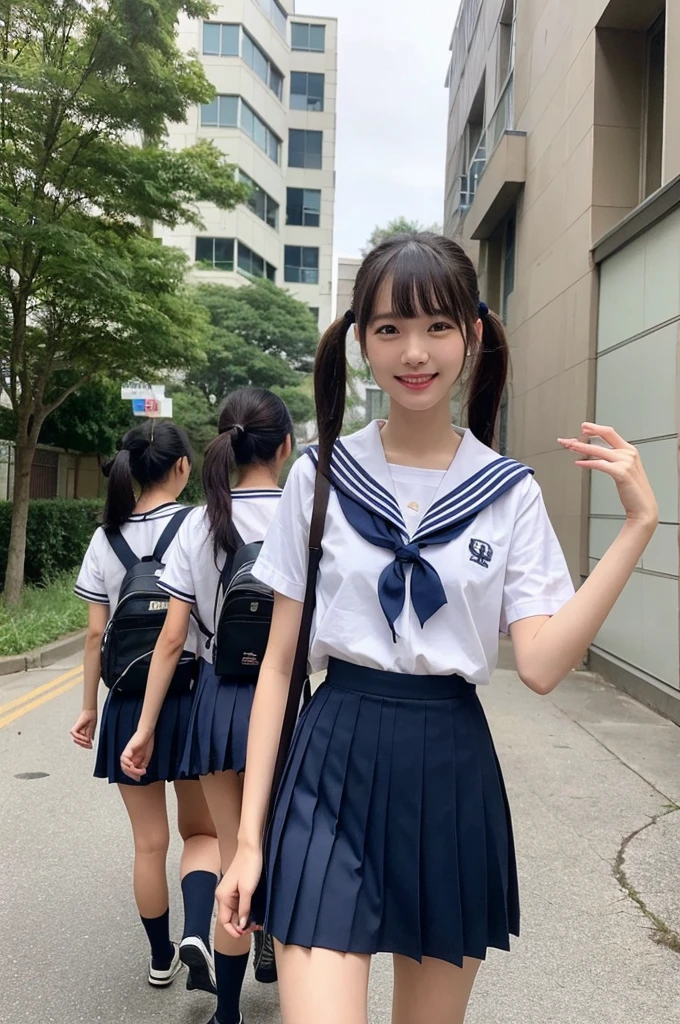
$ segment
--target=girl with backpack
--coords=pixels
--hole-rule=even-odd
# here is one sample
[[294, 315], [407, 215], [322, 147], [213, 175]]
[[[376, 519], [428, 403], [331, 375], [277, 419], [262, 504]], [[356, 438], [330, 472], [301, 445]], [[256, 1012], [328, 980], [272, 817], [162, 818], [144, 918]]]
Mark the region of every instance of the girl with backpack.
[[[196, 672], [186, 673], [199, 642], [195, 630], [185, 644], [182, 672], [170, 688], [159, 714], [156, 748], [142, 785], [136, 785], [120, 770], [120, 753], [136, 729], [143, 702], [145, 670], [129, 679], [140, 659], [120, 640], [117, 647], [124, 661], [127, 653], [131, 666], [106, 683], [112, 685], [103, 710], [94, 775], [118, 786], [130, 820], [134, 842], [134, 895], [151, 950], [147, 981], [154, 987], [168, 987], [182, 967], [181, 950], [198, 935], [209, 933], [220, 864], [215, 828], [198, 781], [180, 780], [178, 773], [190, 719], [192, 703], [191, 683]], [[102, 666], [102, 640], [108, 627], [105, 650], [114, 632], [122, 584], [156, 552], [161, 557], [187, 510], [177, 502], [188, 480], [193, 457], [186, 433], [171, 423], [149, 421], [127, 432], [121, 450], [106, 469], [108, 485], [102, 525], [91, 539], [75, 587], [75, 593], [89, 604], [89, 622], [85, 646], [83, 709], [70, 733], [76, 745], [92, 750], [98, 715], [97, 698]], [[166, 866], [169, 838], [165, 785], [173, 781], [178, 805], [178, 828], [183, 841], [181, 880], [185, 914], [185, 935], [179, 948], [170, 940], [168, 888]], [[214, 991], [211, 979], [212, 965], [207, 957], [188, 976], [187, 987]]]
[[[121, 767], [131, 778], [144, 779], [158, 740], [159, 717], [168, 686], [184, 646], [193, 610], [207, 639], [201, 650], [201, 663], [182, 766], [183, 774], [200, 776], [203, 791], [217, 829], [224, 872], [228, 868], [236, 849], [248, 728], [257, 675], [258, 652], [247, 646], [242, 658], [245, 670], [224, 676], [217, 675], [212, 656], [249, 627], [232, 622], [231, 634], [222, 635], [220, 612], [228, 579], [243, 546], [263, 541], [282, 495], [278, 480], [292, 449], [293, 427], [288, 409], [279, 397], [265, 389], [245, 387], [229, 395], [219, 418], [219, 434], [207, 448], [203, 470], [206, 505], [193, 511], [181, 527], [159, 583], [170, 598], [168, 616], [154, 653], [138, 728], [121, 757]], [[232, 936], [217, 926], [214, 939], [218, 1005], [212, 1024], [238, 1024], [242, 1020], [239, 1004], [250, 948], [250, 936]], [[244, 617], [264, 600], [266, 595], [254, 594], [243, 611]]]
[[[566, 438], [558, 443], [577, 456], [577, 465], [612, 477], [626, 516], [619, 535], [576, 594], [531, 469], [492, 451], [496, 420], [505, 385], [509, 349], [501, 320], [480, 301], [476, 272], [464, 250], [448, 238], [425, 234], [390, 239], [369, 254], [356, 277], [353, 309], [332, 325], [321, 340], [314, 370], [320, 446], [295, 464], [253, 574], [276, 591], [272, 627], [252, 712], [244, 797], [236, 857], [218, 888], [219, 920], [236, 939], [250, 932], [252, 899], [263, 865], [262, 840], [279, 739], [302, 618], [307, 574], [310, 519], [315, 531], [328, 498], [309, 654], [311, 671], [327, 670], [327, 678], [303, 710], [288, 756], [266, 842], [267, 911], [255, 920], [275, 937], [283, 1024], [366, 1024], [370, 955], [380, 951], [394, 954], [394, 1024], [461, 1024], [478, 968], [490, 947], [509, 949], [509, 937], [519, 931], [519, 902], [511, 819], [501, 773], [477, 693], [496, 667], [499, 632], [510, 632], [520, 679], [537, 694], [547, 694], [580, 662], [632, 573], [657, 524], [657, 507], [637, 451], [610, 427], [583, 424], [584, 439]], [[376, 381], [392, 400], [389, 417], [341, 440], [346, 380], [345, 336], [352, 325]], [[463, 373], [468, 386], [468, 430], [451, 427], [450, 392]]]

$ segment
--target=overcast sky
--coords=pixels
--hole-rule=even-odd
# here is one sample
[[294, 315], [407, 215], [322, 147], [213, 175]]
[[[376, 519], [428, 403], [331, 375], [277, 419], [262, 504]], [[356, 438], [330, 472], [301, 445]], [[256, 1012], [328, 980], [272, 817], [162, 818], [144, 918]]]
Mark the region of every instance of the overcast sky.
[[447, 100], [444, 84], [449, 58], [449, 45], [460, 0], [297, 0], [295, 13], [337, 17], [339, 25], [337, 153], [336, 157], [337, 187], [335, 226], [335, 251], [337, 256], [356, 256], [376, 224], [382, 225], [401, 214], [429, 225], [443, 220]]

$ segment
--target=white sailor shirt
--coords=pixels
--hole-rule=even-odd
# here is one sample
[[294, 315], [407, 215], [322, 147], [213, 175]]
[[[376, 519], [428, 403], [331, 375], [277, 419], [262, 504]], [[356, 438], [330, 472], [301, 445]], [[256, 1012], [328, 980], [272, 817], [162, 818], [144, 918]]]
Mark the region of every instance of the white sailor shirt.
[[[223, 551], [215, 558], [206, 507], [202, 506], [193, 510], [182, 524], [165, 558], [165, 566], [158, 585], [169, 595], [193, 606], [194, 615], [204, 628], [198, 652], [205, 661], [212, 662], [212, 644], [210, 639], [215, 630], [215, 614], [220, 577], [227, 556]], [[233, 522], [245, 544], [262, 541], [273, 519], [282, 493], [280, 489], [234, 489], [232, 493]]]
[[[310, 672], [322, 671], [330, 656], [364, 666], [407, 674], [444, 675], [458, 673], [473, 684], [487, 684], [497, 663], [499, 634], [520, 618], [555, 614], [574, 593], [572, 581], [537, 485], [528, 467], [504, 458], [477, 440], [469, 430], [459, 430], [463, 440], [448, 470], [441, 474], [387, 465], [378, 421], [336, 444], [330, 473], [333, 480], [325, 528], [310, 652]], [[305, 453], [293, 467], [255, 569], [255, 576], [281, 594], [302, 602], [305, 588], [309, 529], [316, 472], [314, 458]], [[355, 525], [369, 521], [380, 527], [371, 541]], [[424, 511], [416, 494], [434, 495]], [[413, 473], [414, 498], [405, 503]], [[448, 531], [457, 536], [441, 541]]]

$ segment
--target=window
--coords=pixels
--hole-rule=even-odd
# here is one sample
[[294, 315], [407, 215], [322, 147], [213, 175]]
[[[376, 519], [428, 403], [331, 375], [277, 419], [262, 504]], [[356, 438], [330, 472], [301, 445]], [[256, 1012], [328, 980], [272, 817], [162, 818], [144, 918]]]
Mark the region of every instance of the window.
[[320, 227], [321, 191], [297, 188], [287, 188], [287, 214], [286, 221], [287, 225], [297, 226]]
[[290, 283], [319, 284], [319, 249], [311, 247], [285, 246], [285, 281]]
[[221, 56], [239, 56], [240, 25], [207, 22], [203, 22], [203, 54]]
[[240, 127], [276, 163], [280, 163], [280, 151], [281, 141], [239, 96], [217, 96], [211, 103], [201, 105], [201, 126], [206, 127]]
[[287, 16], [285, 12], [275, 0], [257, 0], [260, 7], [279, 32], [285, 39], [286, 35], [287, 20]]
[[283, 75], [250, 36], [238, 25], [204, 22], [203, 27], [203, 54], [208, 55], [231, 56], [241, 57], [275, 94], [281, 101], [283, 94]]
[[325, 26], [313, 24], [292, 22], [291, 25], [291, 46], [292, 50], [323, 53], [325, 50]]
[[642, 199], [646, 198], [662, 186], [663, 126], [664, 118], [666, 45], [666, 28], [665, 15], [654, 24], [648, 35], [644, 109], [643, 138], [644, 145], [643, 166]]
[[508, 321], [508, 308], [509, 298], [514, 290], [515, 282], [516, 229], [516, 220], [514, 210], [506, 223], [504, 231], [502, 266], [501, 271], [502, 291], [501, 316], [505, 325]]
[[253, 251], [242, 243], [238, 241], [238, 267], [239, 271], [252, 276], [259, 277], [265, 277], [274, 282], [276, 271], [274, 267]]
[[291, 72], [291, 92], [290, 103], [291, 109], [318, 112], [322, 112], [324, 108], [324, 74], [301, 72]]
[[309, 306], [309, 311], [318, 326], [318, 323], [320, 308], [316, 307]]
[[206, 237], [196, 237], [196, 262], [209, 265], [216, 269], [228, 271], [234, 271], [234, 247], [235, 243], [233, 239]]
[[507, 80], [514, 68], [516, 33], [516, 0], [505, 0], [499, 21], [498, 36], [498, 69], [496, 87], [496, 98], [499, 98]]
[[291, 129], [289, 135], [289, 166], [310, 169], [322, 169], [322, 147], [323, 133], [319, 131], [312, 131]]
[[238, 179], [248, 185], [251, 190], [251, 194], [246, 201], [246, 205], [262, 220], [275, 230], [278, 228], [278, 216], [279, 206], [272, 197], [267, 194], [252, 178], [243, 171], [239, 169]]

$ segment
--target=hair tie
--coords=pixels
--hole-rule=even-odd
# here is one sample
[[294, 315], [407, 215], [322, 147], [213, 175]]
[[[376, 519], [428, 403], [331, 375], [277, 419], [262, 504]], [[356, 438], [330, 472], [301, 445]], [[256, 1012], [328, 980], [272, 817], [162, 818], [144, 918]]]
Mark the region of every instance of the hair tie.
[[232, 430], [236, 431], [236, 438], [240, 437], [241, 435], [245, 433], [245, 428], [239, 424], [235, 424], [232, 428]]
[[485, 302], [481, 301], [480, 300], [478, 310], [479, 316], [482, 320], [487, 317], [489, 313], [489, 308]]
[[353, 309], [348, 309], [344, 315], [344, 320], [347, 327], [348, 328], [353, 325], [356, 321], [355, 315]]

